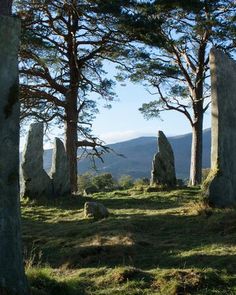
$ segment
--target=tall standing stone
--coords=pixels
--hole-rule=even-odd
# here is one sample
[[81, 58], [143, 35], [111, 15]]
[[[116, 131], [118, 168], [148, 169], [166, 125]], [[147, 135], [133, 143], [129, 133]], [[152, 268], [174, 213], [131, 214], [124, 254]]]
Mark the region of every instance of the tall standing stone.
[[236, 63], [220, 50], [212, 49], [210, 55], [211, 82], [212, 112], [212, 126], [211, 163], [211, 178], [208, 185], [207, 192], [207, 196], [211, 205], [223, 207], [232, 205], [236, 203]]
[[72, 194], [71, 193], [70, 184], [70, 177], [69, 164], [64, 145], [62, 141], [58, 138], [55, 138], [52, 159], [52, 165], [50, 173], [50, 176], [52, 180], [53, 184], [53, 192], [55, 197]]
[[151, 181], [150, 183], [151, 185], [158, 184], [164, 185], [168, 187], [174, 187], [176, 184], [176, 176], [175, 171], [174, 154], [172, 148], [168, 140], [162, 131], [158, 131], [158, 150], [159, 150], [157, 154], [155, 154], [152, 165]]
[[24, 149], [22, 157], [21, 174], [21, 195], [28, 197], [32, 199], [49, 198], [53, 196], [51, 179], [45, 171], [43, 167], [43, 123], [34, 123], [30, 125], [30, 127], [26, 143]]
[[17, 57], [18, 53], [20, 29], [20, 21], [16, 18], [5, 16], [0, 16], [0, 294], [23, 295], [29, 295], [28, 288], [23, 266], [21, 238], [20, 215], [19, 188], [19, 113], [18, 88], [18, 62]]

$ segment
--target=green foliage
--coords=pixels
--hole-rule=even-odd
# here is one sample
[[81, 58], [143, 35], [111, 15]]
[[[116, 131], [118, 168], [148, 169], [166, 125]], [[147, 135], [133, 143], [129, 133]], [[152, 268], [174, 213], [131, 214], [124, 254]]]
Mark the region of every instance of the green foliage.
[[[124, 68], [124, 77], [129, 77], [131, 81], [142, 83], [154, 95], [154, 100], [143, 104], [140, 110], [146, 119], [159, 118], [162, 111], [175, 111], [185, 116], [192, 128], [194, 125], [197, 134], [202, 134], [203, 117], [210, 104], [210, 87], [208, 83], [209, 71], [209, 52], [212, 46], [221, 48], [233, 56], [236, 49], [235, 18], [236, 5], [235, 1], [228, 0], [200, 1], [176, 1], [137, 1], [131, 13], [129, 9], [126, 15], [128, 19], [124, 25], [127, 32], [135, 38], [137, 50], [130, 55]], [[192, 172], [198, 167], [195, 175], [191, 174], [190, 181], [192, 185], [200, 184], [201, 178], [201, 165], [202, 159], [197, 154], [203, 148], [200, 135], [196, 145], [196, 154], [192, 154], [191, 165]]]
[[96, 176], [94, 176], [92, 183], [94, 184], [98, 191], [112, 191], [110, 190], [114, 189], [115, 182], [111, 174], [109, 173], [103, 173], [105, 174], [100, 174]]
[[140, 179], [136, 179], [134, 182], [134, 186], [136, 187], [141, 186], [145, 186], [149, 185], [150, 181], [148, 178], [138, 178]]
[[129, 175], [123, 175], [119, 178], [118, 183], [118, 184], [121, 189], [127, 189], [131, 188], [134, 184], [133, 178]]
[[[21, 46], [19, 54], [20, 60], [19, 66], [20, 82], [21, 118], [23, 122], [34, 120], [46, 122], [50, 128], [56, 123], [57, 127], [68, 129], [72, 123], [77, 125], [72, 128], [74, 133], [68, 131], [66, 140], [74, 141], [73, 146], [80, 146], [88, 157], [99, 156], [109, 149], [104, 147], [101, 153], [94, 147], [99, 146], [103, 148], [101, 141], [92, 134], [92, 123], [98, 113], [97, 98], [103, 98], [106, 107], [111, 107], [111, 102], [116, 96], [113, 90], [115, 83], [113, 79], [108, 78], [103, 61], [107, 59], [114, 61], [120, 60], [120, 51], [128, 41], [124, 34], [116, 28], [122, 9], [122, 4], [129, 4], [130, 1], [106, 1], [105, 5], [102, 1], [66, 1], [60, 0], [42, 1], [16, 0], [14, 12], [22, 19], [22, 31]], [[68, 158], [75, 160], [76, 155], [74, 151]], [[69, 133], [71, 138], [67, 138]]]
[[94, 175], [90, 173], [84, 173], [86, 174], [79, 175], [78, 178], [78, 190], [80, 194], [85, 194], [83, 193], [89, 194], [97, 192], [97, 188], [96, 187], [93, 183], [93, 179]]
[[160, 115], [162, 103], [163, 102], [155, 100], [148, 103], [143, 103], [141, 108], [139, 108], [139, 111], [143, 114], [146, 119], [159, 118], [160, 118]]
[[117, 186], [116, 181], [115, 181], [110, 173], [106, 173], [102, 174], [94, 175], [90, 173], [86, 173], [84, 174], [79, 176], [78, 179], [78, 188], [80, 193], [83, 194], [93, 194], [91, 193], [110, 191], [116, 188]]

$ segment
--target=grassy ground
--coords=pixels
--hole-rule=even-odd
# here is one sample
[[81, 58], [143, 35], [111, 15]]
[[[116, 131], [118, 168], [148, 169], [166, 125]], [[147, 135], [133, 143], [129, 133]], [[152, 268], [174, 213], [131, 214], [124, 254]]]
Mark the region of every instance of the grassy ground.
[[23, 236], [25, 251], [27, 273], [34, 295], [81, 295], [86, 294], [103, 295], [118, 294], [122, 295], [155, 294], [171, 295], [178, 294], [236, 294], [236, 213], [235, 209], [221, 210], [204, 209], [199, 201], [199, 189], [184, 189], [170, 192], [154, 192], [146, 193], [136, 190], [96, 194], [91, 198], [102, 203], [111, 211], [110, 218], [98, 221], [83, 218], [83, 204], [90, 198], [69, 198], [63, 201], [59, 200], [45, 204], [23, 201], [22, 205], [23, 221]]

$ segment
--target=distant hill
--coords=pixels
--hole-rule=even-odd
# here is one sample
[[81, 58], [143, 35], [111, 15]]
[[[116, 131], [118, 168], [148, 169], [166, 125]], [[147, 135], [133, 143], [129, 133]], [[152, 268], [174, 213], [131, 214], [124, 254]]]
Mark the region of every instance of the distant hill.
[[[104, 157], [104, 163], [97, 159], [96, 162], [98, 173], [103, 173], [107, 172], [111, 173], [114, 177], [118, 178], [122, 175], [130, 175], [134, 178], [150, 177], [151, 166], [153, 157], [157, 150], [157, 137], [142, 137], [134, 139], [109, 145], [117, 154], [122, 154], [126, 157], [121, 157], [113, 153], [106, 154]], [[175, 156], [176, 169], [177, 177], [184, 179], [189, 177], [190, 158], [191, 150], [191, 134], [185, 134], [185, 135], [170, 137], [168, 138], [173, 148]], [[211, 133], [210, 129], [205, 129], [203, 136], [203, 168], [210, 167], [210, 151]], [[79, 174], [82, 174], [88, 171], [95, 171], [91, 168], [91, 164], [88, 159], [84, 159], [78, 162]], [[46, 171], [50, 170], [52, 153], [52, 150], [45, 150], [44, 157], [44, 164]]]

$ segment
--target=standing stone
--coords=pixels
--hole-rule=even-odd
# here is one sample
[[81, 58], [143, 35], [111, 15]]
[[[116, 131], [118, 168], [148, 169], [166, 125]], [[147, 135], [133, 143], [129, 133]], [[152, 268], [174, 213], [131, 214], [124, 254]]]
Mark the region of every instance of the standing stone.
[[212, 49], [210, 55], [211, 82], [212, 112], [212, 126], [211, 161], [211, 169], [208, 186], [206, 192], [210, 204], [214, 206], [224, 207], [236, 204], [236, 63], [220, 50]]
[[0, 101], [0, 294], [23, 295], [28, 295], [29, 292], [23, 266], [21, 238], [20, 213], [19, 188], [19, 110], [20, 112], [18, 97], [18, 62], [17, 57], [18, 53], [20, 30], [20, 21], [16, 18], [5, 16], [0, 16]]
[[30, 127], [25, 147], [22, 155], [21, 176], [21, 195], [25, 197], [29, 197], [31, 199], [49, 198], [53, 196], [51, 179], [45, 171], [43, 167], [43, 123], [35, 123], [30, 125]]
[[69, 164], [64, 145], [62, 141], [58, 138], [55, 138], [52, 159], [52, 165], [50, 173], [50, 177], [52, 178], [53, 186], [53, 192], [55, 197], [72, 194], [71, 193], [70, 184], [70, 177]]
[[164, 185], [168, 187], [174, 187], [176, 184], [176, 176], [175, 171], [174, 154], [171, 145], [162, 131], [158, 131], [158, 147], [159, 153], [155, 154], [152, 165], [151, 181], [150, 184], [153, 185], [157, 184]]

